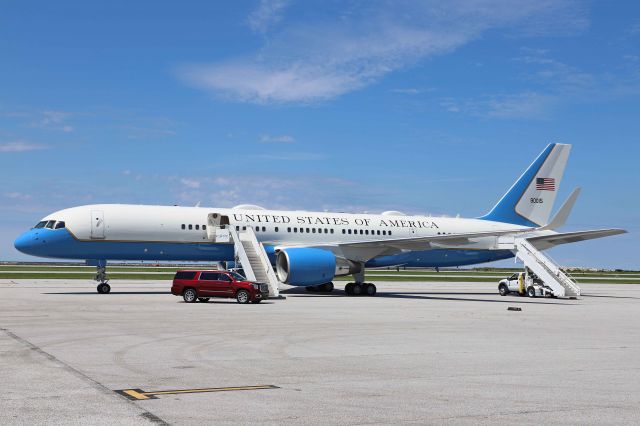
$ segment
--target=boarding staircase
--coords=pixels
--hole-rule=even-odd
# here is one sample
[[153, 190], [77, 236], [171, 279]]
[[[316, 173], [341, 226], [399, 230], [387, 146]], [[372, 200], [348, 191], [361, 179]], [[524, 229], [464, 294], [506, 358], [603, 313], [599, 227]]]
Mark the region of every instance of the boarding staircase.
[[514, 249], [512, 249], [516, 257], [523, 261], [526, 267], [532, 271], [548, 286], [553, 290], [554, 295], [560, 297], [576, 298], [581, 295], [581, 290], [572, 278], [565, 272], [549, 257], [537, 249], [525, 238], [516, 238], [514, 241]]
[[240, 263], [244, 271], [245, 277], [250, 281], [267, 284], [269, 291], [269, 297], [274, 298], [280, 297], [279, 290], [279, 282], [267, 255], [263, 245], [258, 241], [254, 231], [251, 227], [243, 227], [235, 230], [233, 226], [225, 225], [217, 227], [209, 227], [213, 232], [209, 233], [209, 238], [216, 242], [221, 243], [227, 242], [234, 244], [235, 252], [235, 261]]

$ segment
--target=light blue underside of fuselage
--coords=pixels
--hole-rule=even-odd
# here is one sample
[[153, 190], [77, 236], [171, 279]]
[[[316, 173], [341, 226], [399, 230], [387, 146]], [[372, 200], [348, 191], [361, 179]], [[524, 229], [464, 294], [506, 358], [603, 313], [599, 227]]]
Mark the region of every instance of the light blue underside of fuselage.
[[[195, 261], [232, 261], [234, 257], [233, 244], [152, 242], [81, 241], [76, 239], [65, 229], [52, 230], [48, 229], [33, 229], [21, 235], [14, 244], [18, 250], [35, 256], [64, 259], [106, 260]], [[424, 251], [413, 251], [391, 256], [383, 256], [372, 259], [366, 263], [366, 267], [383, 267], [399, 265], [414, 267], [447, 267], [477, 264], [514, 257], [510, 250], [428, 250]], [[270, 245], [265, 248], [271, 260], [275, 262], [274, 249]]]

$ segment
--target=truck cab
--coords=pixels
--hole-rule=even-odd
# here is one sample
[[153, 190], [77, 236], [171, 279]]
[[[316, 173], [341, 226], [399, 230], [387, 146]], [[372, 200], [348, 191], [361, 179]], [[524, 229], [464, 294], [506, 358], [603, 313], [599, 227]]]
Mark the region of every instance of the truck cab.
[[501, 296], [505, 296], [511, 293], [516, 293], [522, 296], [526, 295], [530, 297], [547, 296], [553, 296], [553, 290], [544, 284], [543, 281], [534, 274], [528, 270], [527, 271], [515, 273], [508, 277], [499, 281], [498, 289]]

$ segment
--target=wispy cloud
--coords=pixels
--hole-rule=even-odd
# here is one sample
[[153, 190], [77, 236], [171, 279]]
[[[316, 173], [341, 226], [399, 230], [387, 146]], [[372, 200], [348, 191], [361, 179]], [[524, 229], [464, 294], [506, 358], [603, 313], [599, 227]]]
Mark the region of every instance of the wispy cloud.
[[260, 138], [260, 142], [263, 143], [282, 143], [289, 144], [294, 142], [295, 140], [292, 136], [288, 135], [275, 135], [263, 134]]
[[3, 143], [0, 143], [0, 152], [12, 153], [19, 152], [23, 152], [39, 150], [47, 149], [48, 147], [44, 145], [33, 143], [26, 141], [20, 140]]
[[486, 95], [478, 98], [460, 99], [448, 98], [441, 100], [440, 104], [446, 110], [453, 113], [463, 113], [479, 117], [505, 119], [516, 119], [520, 118], [529, 119], [541, 119], [547, 117], [555, 105], [558, 99], [554, 96], [536, 92], [522, 92], [520, 93]]
[[8, 192], [3, 194], [5, 197], [10, 199], [24, 201], [31, 200], [32, 196], [31, 195], [19, 192]]
[[184, 187], [191, 189], [199, 189], [201, 184], [199, 180], [195, 179], [181, 178], [180, 181]]
[[63, 111], [48, 110], [42, 112], [39, 120], [32, 123], [32, 126], [36, 127], [40, 127], [48, 129], [58, 130], [67, 133], [74, 131], [74, 127], [68, 123], [68, 119], [74, 115], [72, 113]]
[[260, 32], [266, 32], [269, 28], [271, 26], [277, 23], [281, 20], [283, 11], [290, 2], [287, 0], [260, 0], [259, 6], [251, 12], [247, 20], [248, 25], [253, 31]]
[[[478, 38], [486, 31], [498, 28], [513, 32], [542, 33], [546, 31], [575, 31], [583, 29], [587, 24], [582, 12], [573, 0], [527, 0], [515, 2], [509, 0], [441, 1], [412, 0], [400, 2], [369, 1], [365, 7], [353, 1], [338, 2], [328, 5], [336, 9], [319, 17], [315, 15], [293, 21], [282, 18], [281, 23], [261, 49], [253, 54], [216, 63], [188, 65], [179, 70], [179, 75], [190, 85], [233, 100], [263, 104], [274, 103], [307, 103], [331, 99], [369, 85], [390, 73], [431, 57], [449, 52]], [[263, 2], [258, 10], [263, 10], [256, 21], [274, 23], [272, 16], [278, 16], [282, 8], [266, 7], [278, 2]], [[255, 28], [268, 28], [257, 24]]]
[[318, 161], [325, 160], [329, 157], [327, 155], [319, 153], [296, 152], [287, 152], [289, 153], [275, 154], [263, 154], [258, 157], [265, 160], [288, 161]]

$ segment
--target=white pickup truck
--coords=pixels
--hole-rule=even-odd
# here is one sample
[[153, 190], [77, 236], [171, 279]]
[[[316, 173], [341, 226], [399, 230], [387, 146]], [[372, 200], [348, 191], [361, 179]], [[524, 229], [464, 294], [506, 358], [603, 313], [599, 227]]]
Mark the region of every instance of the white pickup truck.
[[512, 292], [524, 296], [525, 294], [530, 297], [545, 296], [553, 296], [553, 290], [547, 286], [534, 274], [526, 272], [519, 272], [521, 273], [516, 273], [505, 279], [499, 281], [498, 289], [501, 296], [505, 296]]

